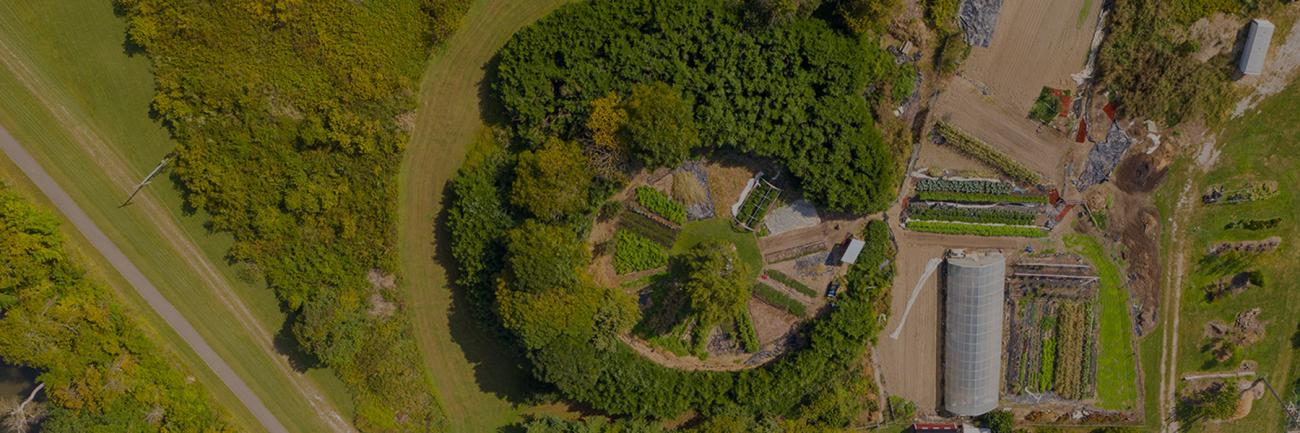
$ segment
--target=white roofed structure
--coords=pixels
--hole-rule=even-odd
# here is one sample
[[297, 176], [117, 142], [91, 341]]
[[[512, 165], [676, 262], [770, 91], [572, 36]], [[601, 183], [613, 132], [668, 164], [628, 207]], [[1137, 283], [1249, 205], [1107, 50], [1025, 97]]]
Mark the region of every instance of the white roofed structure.
[[943, 399], [946, 411], [959, 416], [977, 416], [995, 409], [999, 402], [1002, 332], [1006, 261], [1001, 252], [969, 253], [954, 251], [948, 257], [946, 271], [945, 335], [943, 353]]
[[1258, 75], [1262, 73], [1275, 28], [1274, 24], [1267, 20], [1261, 19], [1256, 19], [1251, 21], [1246, 42], [1238, 61], [1238, 68], [1241, 73], [1246, 76]]
[[855, 264], [858, 258], [865, 245], [864, 241], [854, 238], [849, 240], [849, 242], [844, 252], [841, 256], [841, 262], [845, 264]]

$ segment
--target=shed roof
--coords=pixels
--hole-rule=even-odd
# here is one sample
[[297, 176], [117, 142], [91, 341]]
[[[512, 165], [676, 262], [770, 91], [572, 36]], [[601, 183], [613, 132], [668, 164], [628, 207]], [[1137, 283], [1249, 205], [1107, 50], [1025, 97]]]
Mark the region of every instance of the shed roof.
[[1243, 75], [1258, 75], [1262, 72], [1275, 28], [1274, 24], [1264, 19], [1256, 19], [1251, 22], [1246, 43], [1238, 62], [1238, 68]]
[[841, 257], [841, 263], [855, 264], [859, 256], [865, 245], [865, 243], [861, 240], [855, 239], [850, 239], [849, 243]]

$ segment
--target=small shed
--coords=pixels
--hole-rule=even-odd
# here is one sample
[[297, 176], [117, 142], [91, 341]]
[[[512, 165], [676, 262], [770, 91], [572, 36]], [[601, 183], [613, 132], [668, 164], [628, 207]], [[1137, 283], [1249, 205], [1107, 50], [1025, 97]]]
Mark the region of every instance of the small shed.
[[844, 252], [841, 256], [841, 263], [846, 264], [855, 264], [859, 256], [865, 245], [863, 241], [855, 238], [851, 238]]
[[1275, 28], [1274, 24], [1264, 19], [1255, 19], [1251, 21], [1246, 42], [1238, 62], [1238, 70], [1245, 76], [1252, 76], [1261, 74], [1263, 70]]

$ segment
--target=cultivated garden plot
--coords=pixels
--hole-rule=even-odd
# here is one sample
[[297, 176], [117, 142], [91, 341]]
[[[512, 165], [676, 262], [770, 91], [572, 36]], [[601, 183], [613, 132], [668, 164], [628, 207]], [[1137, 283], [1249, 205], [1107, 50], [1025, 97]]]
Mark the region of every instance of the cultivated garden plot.
[[1049, 232], [1045, 225], [1048, 196], [1028, 193], [1023, 189], [1010, 183], [1000, 181], [922, 177], [916, 181], [915, 198], [908, 201], [902, 216], [906, 228], [913, 231], [959, 235], [1025, 237], [1046, 237]]

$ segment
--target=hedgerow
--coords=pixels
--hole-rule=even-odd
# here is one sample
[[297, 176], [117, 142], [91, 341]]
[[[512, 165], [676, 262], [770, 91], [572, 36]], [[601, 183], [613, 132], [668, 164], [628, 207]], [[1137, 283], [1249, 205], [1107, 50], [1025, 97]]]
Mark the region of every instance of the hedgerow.
[[[746, 24], [732, 2], [721, 0], [597, 0], [565, 6], [515, 35], [500, 52], [499, 78], [493, 85], [512, 121], [517, 136], [536, 146], [551, 136], [570, 138], [580, 134], [591, 110], [591, 102], [612, 92], [628, 96], [635, 85], [662, 82], [679, 89], [692, 103], [701, 143], [781, 160], [811, 201], [832, 209], [860, 212], [884, 209], [899, 173], [898, 156], [887, 146], [872, 119], [872, 104], [888, 98], [903, 99], [912, 93], [913, 69], [896, 65], [874, 38], [854, 38], [839, 33], [816, 18], [795, 18], [787, 24], [756, 29]], [[863, 98], [869, 87], [876, 89]]]
[[948, 221], [991, 224], [1020, 225], [1032, 225], [1036, 218], [1036, 213], [1032, 211], [992, 208], [967, 208], [952, 206], [910, 206], [908, 212], [908, 221]]
[[963, 193], [986, 194], [1010, 194], [1014, 191], [1012, 185], [1005, 182], [982, 180], [958, 180], [934, 178], [924, 178], [918, 181], [914, 189], [918, 192], [948, 192]]
[[1027, 237], [1046, 237], [1048, 232], [1044, 229], [1038, 227], [995, 225], [989, 225], [935, 221], [910, 221], [905, 225], [909, 230], [934, 233], [964, 235], [990, 236]]
[[934, 129], [937, 134], [943, 138], [945, 144], [951, 145], [963, 153], [1001, 171], [1011, 178], [1024, 183], [1035, 184], [1041, 181], [1040, 175], [999, 151], [945, 122], [940, 121], [935, 124]]
[[650, 187], [642, 186], [635, 189], [635, 194], [637, 202], [646, 209], [664, 218], [669, 221], [679, 225], [684, 223], [686, 218], [686, 212], [684, 206], [659, 190]]
[[1050, 201], [1047, 196], [1039, 195], [991, 194], [962, 193], [946, 192], [921, 192], [917, 194], [917, 199], [921, 201], [968, 203], [1014, 203], [1037, 204], [1046, 204]]

